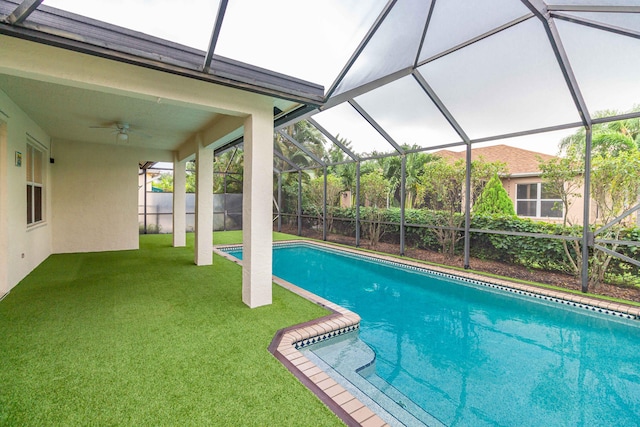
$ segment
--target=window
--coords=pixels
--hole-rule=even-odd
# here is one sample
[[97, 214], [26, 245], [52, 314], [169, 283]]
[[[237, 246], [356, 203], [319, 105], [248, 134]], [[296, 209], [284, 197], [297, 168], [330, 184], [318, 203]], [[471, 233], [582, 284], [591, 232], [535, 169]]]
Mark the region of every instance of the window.
[[43, 152], [31, 144], [27, 144], [26, 161], [27, 187], [26, 185], [27, 207], [27, 225], [36, 224], [43, 221], [43, 170], [44, 166], [43, 159]]
[[563, 205], [559, 195], [550, 190], [544, 183], [533, 183], [529, 184], [518, 184], [516, 191], [516, 207], [517, 215], [529, 217], [562, 218], [563, 214]]

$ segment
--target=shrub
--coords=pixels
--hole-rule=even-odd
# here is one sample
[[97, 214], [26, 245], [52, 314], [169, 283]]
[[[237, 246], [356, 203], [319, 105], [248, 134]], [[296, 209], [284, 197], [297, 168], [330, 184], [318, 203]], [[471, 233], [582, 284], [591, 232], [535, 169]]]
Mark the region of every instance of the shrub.
[[512, 201], [503, 186], [497, 174], [494, 174], [487, 184], [475, 203], [472, 210], [474, 215], [502, 215], [515, 217], [516, 215]]

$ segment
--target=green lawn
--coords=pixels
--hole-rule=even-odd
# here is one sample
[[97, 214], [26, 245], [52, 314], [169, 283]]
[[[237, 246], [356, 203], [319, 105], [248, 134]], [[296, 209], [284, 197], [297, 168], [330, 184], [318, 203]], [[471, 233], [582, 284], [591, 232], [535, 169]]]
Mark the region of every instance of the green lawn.
[[[193, 235], [188, 235], [188, 248], [171, 248], [171, 235], [141, 235], [139, 251], [53, 255], [21, 282], [0, 304], [0, 425], [133, 425], [305, 426], [342, 425], [341, 421], [301, 384], [266, 350], [277, 329], [326, 315], [326, 311], [274, 285], [272, 305], [251, 310], [241, 302], [241, 268], [217, 256], [212, 267], [196, 267], [193, 263]], [[240, 242], [241, 233], [214, 233], [216, 244]], [[285, 235], [275, 235], [275, 239], [290, 238]]]

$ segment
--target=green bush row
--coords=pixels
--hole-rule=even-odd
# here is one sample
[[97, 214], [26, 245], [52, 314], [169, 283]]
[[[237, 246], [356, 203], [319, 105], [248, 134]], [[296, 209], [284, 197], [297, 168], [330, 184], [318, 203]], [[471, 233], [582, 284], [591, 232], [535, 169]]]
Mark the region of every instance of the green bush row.
[[[578, 258], [573, 243], [546, 237], [517, 236], [489, 233], [472, 232], [470, 250], [472, 256], [483, 259], [500, 261], [553, 272], [572, 273], [569, 257]], [[578, 237], [582, 236], [582, 227], [550, 223], [512, 216], [488, 215], [484, 216], [472, 216], [471, 229], [532, 233], [542, 235], [557, 235]], [[411, 247], [441, 251], [441, 244], [433, 227], [445, 226], [449, 225], [449, 214], [445, 212], [420, 209], [405, 209], [405, 223], [423, 226], [407, 226], [405, 230], [405, 245]], [[329, 214], [333, 217], [331, 233], [355, 236], [355, 208], [342, 208], [334, 207], [329, 209]], [[380, 241], [398, 244], [400, 229], [400, 208], [390, 208], [376, 211], [382, 214], [383, 232]], [[611, 261], [608, 271], [610, 281], [629, 284], [629, 277], [640, 277], [640, 269], [615, 257]], [[640, 227], [630, 227], [620, 229], [620, 240], [640, 242]], [[640, 259], [640, 246], [618, 246], [617, 252], [634, 259]], [[456, 252], [463, 253], [463, 231], [457, 231]], [[361, 220], [366, 221], [373, 216], [372, 208], [361, 208], [360, 213]], [[455, 223], [464, 224], [462, 214], [457, 214]], [[368, 238], [363, 232], [362, 238]]]

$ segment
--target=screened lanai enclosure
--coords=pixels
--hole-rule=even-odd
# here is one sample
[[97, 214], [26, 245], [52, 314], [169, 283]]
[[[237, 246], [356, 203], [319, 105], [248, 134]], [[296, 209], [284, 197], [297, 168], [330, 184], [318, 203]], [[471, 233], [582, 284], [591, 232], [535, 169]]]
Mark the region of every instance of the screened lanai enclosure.
[[[169, 42], [177, 55], [172, 57], [147, 45], [120, 46], [118, 40], [75, 40], [73, 48], [83, 51], [82, 42], [125, 53], [153, 69], [157, 61], [170, 64], [163, 72], [186, 74], [221, 84], [237, 84], [224, 67], [250, 65], [269, 72], [261, 90], [268, 92], [273, 79], [291, 76], [289, 92], [274, 104], [273, 229], [375, 248], [379, 242], [396, 244], [399, 255], [416, 246], [462, 257], [461, 267], [469, 268], [472, 257], [493, 259], [580, 277], [583, 292], [603, 281], [639, 286], [640, 262], [639, 200], [640, 196], [640, 0], [373, 0], [274, 1], [228, 0], [189, 3], [187, 16], [180, 14], [176, 3], [148, 11], [143, 4], [127, 5], [127, 13], [107, 2], [76, 2], [69, 0], [2, 2], [8, 33], [31, 38], [34, 32], [48, 33], [43, 42], [54, 44], [74, 27], [52, 28], [51, 13], [70, 20], [77, 14], [128, 29], [127, 37], [143, 33]], [[232, 129], [214, 148], [217, 156], [242, 148], [246, 141]], [[315, 98], [300, 96], [307, 88], [323, 85], [324, 96]], [[253, 79], [248, 70], [241, 85]]]
[[[275, 190], [274, 228], [326, 239], [336, 235], [352, 237], [351, 243], [375, 248], [377, 241], [394, 242], [403, 256], [408, 246], [463, 254], [463, 265], [468, 268], [470, 256], [500, 260], [550, 271], [571, 273], [582, 278], [583, 291], [607, 278], [633, 286], [639, 273], [637, 214], [640, 190], [640, 82], [636, 77], [640, 58], [640, 3], [631, 1], [515, 1], [483, 2], [479, 1], [394, 1], [383, 4], [357, 46], [326, 91], [325, 104], [276, 127], [274, 151]], [[516, 212], [505, 212], [483, 208], [483, 190], [493, 174], [497, 174]]]
[[[168, 234], [173, 233], [173, 199], [174, 183], [173, 164], [166, 162], [148, 162], [140, 164], [139, 175], [138, 210], [140, 234]], [[239, 146], [214, 156], [213, 173], [213, 231], [242, 230], [242, 187], [243, 183], [242, 164], [243, 156]], [[196, 171], [195, 162], [187, 162], [185, 166], [186, 191], [185, 198], [185, 227], [187, 232], [194, 232], [196, 219]]]

